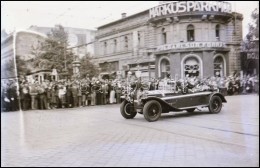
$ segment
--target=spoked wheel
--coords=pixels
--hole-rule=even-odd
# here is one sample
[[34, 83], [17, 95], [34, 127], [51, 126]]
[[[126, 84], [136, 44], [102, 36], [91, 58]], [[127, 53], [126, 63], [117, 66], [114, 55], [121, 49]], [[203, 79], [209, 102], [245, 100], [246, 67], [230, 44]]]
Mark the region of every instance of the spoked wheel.
[[137, 113], [134, 108], [134, 105], [131, 103], [125, 100], [121, 103], [120, 107], [120, 111], [122, 116], [127, 119], [131, 119], [135, 117]]
[[149, 101], [144, 105], [143, 112], [145, 119], [150, 122], [157, 121], [160, 117], [162, 112], [162, 108], [160, 103], [159, 102], [155, 100], [150, 100], [152, 101]]
[[222, 105], [222, 101], [220, 97], [218, 96], [213, 96], [210, 101], [209, 107], [209, 111], [212, 113], [219, 113], [221, 111]]

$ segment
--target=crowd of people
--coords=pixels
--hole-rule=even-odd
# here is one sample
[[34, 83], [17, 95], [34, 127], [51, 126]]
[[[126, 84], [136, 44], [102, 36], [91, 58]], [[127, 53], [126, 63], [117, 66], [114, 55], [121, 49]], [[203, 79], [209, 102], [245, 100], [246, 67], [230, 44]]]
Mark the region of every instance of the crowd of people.
[[[112, 80], [104, 79], [100, 79], [93, 77], [92, 79], [86, 78], [82, 79], [53, 81], [45, 80], [41, 83], [36, 80], [32, 82], [25, 80], [18, 83], [13, 80], [1, 84], [1, 111], [15, 111], [20, 110], [41, 109], [70, 108], [89, 106], [111, 104], [121, 103], [122, 99], [121, 98], [127, 88], [128, 83], [137, 81], [136, 77], [131, 80], [125, 79], [116, 79]], [[171, 89], [174, 91], [179, 91], [182, 93], [193, 93], [197, 91], [203, 91], [208, 89], [220, 91], [225, 95], [242, 94], [251, 93], [255, 92], [259, 94], [259, 82], [257, 76], [246, 76], [243, 78], [236, 76], [232, 76], [228, 77], [213, 77], [202, 79], [195, 77], [189, 77], [175, 81], [172, 79], [152, 79], [148, 81], [142, 81], [145, 90]]]

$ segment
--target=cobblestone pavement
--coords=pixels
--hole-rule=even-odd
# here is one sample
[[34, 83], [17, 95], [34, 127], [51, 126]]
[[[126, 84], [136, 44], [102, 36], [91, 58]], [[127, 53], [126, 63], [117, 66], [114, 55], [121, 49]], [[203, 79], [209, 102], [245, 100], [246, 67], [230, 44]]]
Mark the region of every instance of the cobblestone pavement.
[[104, 167], [109, 166], [183, 166], [218, 166], [222, 167], [229, 166], [259, 166], [259, 95], [244, 95], [242, 96], [236, 96], [226, 97], [228, 102], [219, 114], [210, 114], [207, 109], [197, 110], [192, 114], [184, 112], [162, 114], [162, 117], [156, 122], [147, 122], [142, 115], [138, 114], [134, 119], [127, 120], [122, 117], [119, 111], [119, 105], [92, 106], [88, 107], [69, 109], [39, 110], [20, 112], [1, 112], [1, 166], [24, 166], [28, 167], [35, 166], [64, 166], [68, 167], [73, 166], [100, 166]]

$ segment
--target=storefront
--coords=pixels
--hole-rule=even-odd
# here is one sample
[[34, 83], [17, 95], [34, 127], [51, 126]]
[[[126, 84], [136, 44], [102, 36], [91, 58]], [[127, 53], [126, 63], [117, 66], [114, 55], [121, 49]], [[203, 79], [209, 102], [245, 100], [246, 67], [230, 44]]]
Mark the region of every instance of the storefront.
[[116, 71], [140, 71], [150, 78], [163, 78], [167, 77], [176, 78], [182, 78], [186, 76], [197, 76], [201, 78], [213, 76], [229, 76], [235, 71], [241, 71], [240, 60], [240, 49], [242, 38], [242, 22], [243, 18], [242, 14], [232, 12], [230, 3], [222, 1], [167, 1], [167, 2], [142, 12], [127, 17], [124, 15], [121, 19], [99, 27], [97, 31], [96, 56], [93, 60], [100, 64], [118, 62]]
[[[218, 1], [214, 2], [202, 1], [176, 1], [172, 2], [169, 2], [150, 9], [150, 22], [154, 28], [157, 34], [157, 45], [154, 53], [156, 58], [156, 76], [159, 78], [171, 77], [169, 78], [183, 78], [189, 76], [196, 76], [200, 78], [215, 76], [219, 77], [231, 75], [233, 71], [240, 71], [239, 60], [240, 39], [242, 39], [242, 22], [243, 18], [241, 14], [231, 12], [231, 6], [228, 2]], [[201, 4], [206, 7], [202, 9]], [[234, 14], [236, 18], [234, 20]]]
[[[157, 63], [157, 75], [159, 78], [163, 78], [167, 76], [173, 77], [178, 76], [182, 78], [188, 76], [196, 76], [200, 77], [213, 76], [213, 75], [218, 76], [227, 76], [227, 66], [228, 56], [230, 49], [226, 47], [225, 43], [214, 42], [210, 43], [206, 43], [199, 42], [201, 43], [193, 43], [196, 44], [191, 47], [186, 47], [186, 49], [173, 49], [168, 47], [165, 51], [160, 45], [155, 53], [157, 57], [156, 61]], [[182, 46], [186, 46], [190, 43], [183, 43]], [[173, 44], [180, 46], [179, 44]]]
[[257, 54], [253, 52], [241, 52], [241, 70], [242, 70], [244, 75], [259, 75], [259, 54]]

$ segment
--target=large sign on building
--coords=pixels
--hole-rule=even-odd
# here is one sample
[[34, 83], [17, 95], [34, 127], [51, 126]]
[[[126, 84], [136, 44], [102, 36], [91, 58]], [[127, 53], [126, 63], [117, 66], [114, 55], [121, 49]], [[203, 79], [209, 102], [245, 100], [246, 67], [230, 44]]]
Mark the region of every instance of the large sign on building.
[[225, 48], [226, 46], [226, 44], [222, 42], [187, 42], [185, 43], [177, 43], [161, 45], [156, 48], [156, 51], [170, 50], [175, 49], [182, 49], [199, 48]]
[[156, 17], [163, 16], [171, 14], [187, 12], [194, 12], [198, 11], [202, 12], [205, 11], [209, 12], [213, 11], [214, 12], [218, 12], [231, 13], [231, 4], [227, 2], [221, 1], [177, 1], [169, 3], [168, 3], [154, 7], [150, 9], [150, 18], [154, 18]]

